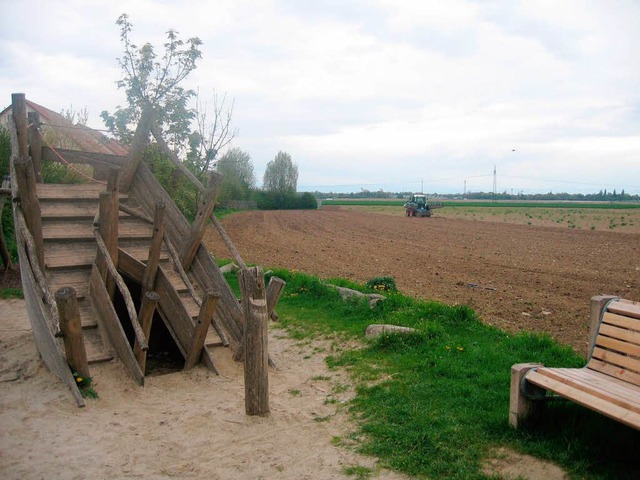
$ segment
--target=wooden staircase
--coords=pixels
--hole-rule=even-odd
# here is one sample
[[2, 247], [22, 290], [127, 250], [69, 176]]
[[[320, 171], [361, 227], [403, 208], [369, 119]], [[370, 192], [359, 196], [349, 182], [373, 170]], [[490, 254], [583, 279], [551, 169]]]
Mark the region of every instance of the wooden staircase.
[[[96, 259], [97, 247], [93, 232], [94, 228], [93, 222], [99, 209], [99, 194], [105, 189], [104, 185], [94, 183], [90, 184], [37, 184], [37, 194], [40, 201], [46, 270], [46, 274], [52, 293], [63, 287], [73, 287], [76, 291], [89, 364], [112, 360], [114, 355], [113, 349], [99, 322], [92, 299], [88, 294], [92, 267]], [[137, 261], [146, 263], [152, 238], [152, 224], [120, 211], [118, 235], [120, 248]], [[189, 317], [196, 319], [199, 313], [199, 306], [192, 297], [184, 281], [174, 270], [175, 265], [165, 244], [160, 254], [160, 267], [174, 289]], [[204, 345], [209, 349], [225, 345], [211, 325]], [[128, 203], [128, 195], [120, 193], [120, 203]], [[138, 207], [141, 214], [145, 213]]]

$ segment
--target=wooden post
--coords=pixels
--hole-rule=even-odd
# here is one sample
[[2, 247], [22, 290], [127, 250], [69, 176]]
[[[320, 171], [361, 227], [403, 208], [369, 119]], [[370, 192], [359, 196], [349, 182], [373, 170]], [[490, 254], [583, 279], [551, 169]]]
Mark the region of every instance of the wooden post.
[[[100, 192], [99, 199], [99, 232], [106, 246], [107, 251], [112, 262], [117, 269], [118, 263], [118, 210], [113, 211], [113, 200], [114, 194], [108, 191]], [[115, 286], [114, 279], [109, 277], [105, 259], [101, 259], [98, 263], [98, 266], [110, 296], [113, 300], [115, 291]]]
[[204, 236], [209, 219], [213, 211], [223, 176], [217, 172], [212, 172], [206, 192], [204, 203], [199, 210], [193, 224], [187, 241], [181, 257], [181, 263], [184, 269], [188, 271], [200, 245], [203, 236]]
[[148, 258], [142, 282], [143, 294], [154, 289], [156, 277], [164, 235], [164, 222], [165, 204], [162, 202], [158, 202], [155, 209], [152, 240], [149, 250]]
[[275, 307], [286, 285], [286, 282], [278, 277], [273, 276], [270, 279], [269, 283], [267, 287], [267, 301], [268, 313], [269, 317], [275, 321], [278, 321], [278, 316], [275, 312]]
[[620, 297], [609, 295], [599, 295], [591, 297], [590, 308], [590, 319], [589, 342], [589, 347], [588, 354], [590, 359], [600, 323], [602, 311], [609, 301]]
[[[155, 309], [160, 297], [157, 292], [149, 291], [144, 294], [138, 317], [139, 321], [148, 344], [150, 337], [150, 333]], [[134, 344], [134, 348], [133, 353], [137, 360], [141, 370], [144, 376], [146, 367], [147, 351], [149, 349], [143, 349], [140, 343], [136, 340]]]
[[37, 261], [42, 271], [44, 271], [44, 249], [40, 207], [36, 191], [36, 183], [31, 161], [28, 156], [18, 158], [14, 159], [14, 166], [16, 179], [18, 186], [18, 195], [20, 199], [20, 203], [27, 227], [34, 239], [36, 249], [37, 259], [32, 259], [32, 261]]
[[26, 107], [26, 99], [24, 93], [14, 93], [12, 96], [12, 114], [16, 127], [18, 139], [19, 155], [21, 157], [28, 157], [28, 129]]
[[[517, 429], [520, 425], [522, 421], [534, 413], [539, 403], [526, 396], [522, 390], [522, 382], [523, 378], [529, 370], [543, 366], [542, 364], [536, 363], [514, 364], [511, 369], [510, 399], [509, 418], [509, 422], [511, 426]], [[532, 392], [536, 392], [542, 396], [545, 390], [534, 385], [530, 385]]]
[[244, 370], [245, 392], [245, 410], [247, 415], [269, 415], [268, 350], [268, 333], [267, 329], [268, 321], [266, 293], [263, 273], [261, 267], [253, 267], [248, 269], [244, 269], [239, 272], [239, 277], [242, 295], [242, 300], [245, 319], [245, 353]]
[[184, 370], [192, 369], [200, 359], [214, 311], [220, 298], [219, 294], [209, 291], [204, 296], [197, 320], [196, 321], [190, 345], [185, 362]]
[[83, 336], [80, 316], [77, 303], [76, 290], [71, 287], [61, 287], [55, 294], [55, 299], [60, 316], [60, 325], [64, 338], [65, 352], [68, 363], [73, 370], [83, 377], [89, 377], [90, 375]]
[[39, 131], [40, 121], [40, 114], [37, 112], [28, 112], [29, 133], [28, 137], [29, 141], [35, 177], [37, 183], [42, 183], [42, 138]]
[[139, 164], [141, 160], [149, 139], [149, 132], [153, 116], [153, 109], [148, 105], [143, 111], [131, 144], [127, 158], [127, 165], [123, 173], [121, 181], [121, 190], [127, 192], [130, 188], [134, 177]]

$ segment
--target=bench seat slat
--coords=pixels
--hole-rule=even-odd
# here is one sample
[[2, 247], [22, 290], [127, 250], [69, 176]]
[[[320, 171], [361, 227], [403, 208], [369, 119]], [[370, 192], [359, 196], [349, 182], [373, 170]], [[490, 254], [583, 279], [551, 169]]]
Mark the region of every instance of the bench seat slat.
[[[587, 369], [540, 368], [536, 371], [541, 375], [570, 386], [578, 390], [586, 392], [597, 397], [611, 402], [640, 414], [640, 396], [638, 396], [637, 389], [621, 381], [600, 373]], [[528, 375], [526, 380], [531, 381]]]
[[597, 371], [633, 385], [640, 386], [640, 374], [612, 365], [608, 364], [597, 359], [592, 358], [587, 366], [591, 370]]
[[608, 312], [611, 312], [625, 316], [640, 319], [640, 304], [637, 302], [633, 302], [621, 300], [619, 301], [610, 303], [607, 308]]
[[640, 332], [635, 331], [617, 327], [607, 324], [602, 324], [599, 331], [599, 336], [602, 335], [631, 343], [636, 345], [640, 345]]
[[637, 345], [610, 337], [599, 335], [596, 341], [597, 346], [612, 351], [630, 356], [632, 361], [634, 359], [640, 363], [640, 345]]
[[608, 324], [631, 330], [640, 331], [640, 320], [635, 318], [625, 316], [609, 312], [604, 313], [603, 320], [602, 319], [603, 324]]
[[551, 390], [564, 397], [631, 427], [640, 430], [640, 413], [620, 406], [616, 403], [610, 401], [597, 396], [592, 391], [585, 391], [545, 375], [538, 371], [532, 371], [527, 374], [527, 380], [546, 389]]
[[632, 371], [636, 373], [640, 373], [640, 359], [621, 354], [595, 346], [592, 353], [592, 358], [598, 359], [604, 362]]

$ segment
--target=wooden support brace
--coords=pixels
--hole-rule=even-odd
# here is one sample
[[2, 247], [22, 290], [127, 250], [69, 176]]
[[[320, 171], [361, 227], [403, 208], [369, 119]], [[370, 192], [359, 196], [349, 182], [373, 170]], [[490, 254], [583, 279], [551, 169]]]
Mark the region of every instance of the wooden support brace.
[[[118, 264], [118, 210], [113, 210], [117, 200], [117, 192], [107, 190], [99, 194], [99, 220], [98, 227], [100, 236], [103, 241], [106, 248], [106, 252], [116, 269]], [[115, 289], [115, 280], [109, 276], [105, 258], [98, 258], [97, 264], [110, 296], [113, 300]]]
[[[509, 418], [509, 422], [511, 426], [517, 429], [525, 419], [535, 413], [537, 407], [539, 403], [525, 395], [522, 389], [523, 379], [529, 370], [544, 366], [538, 363], [526, 363], [524, 364], [517, 364], [512, 366], [511, 371], [510, 399]], [[533, 385], [529, 385], [532, 391], [542, 395], [545, 390]]]
[[20, 157], [28, 157], [28, 128], [26, 106], [26, 98], [24, 93], [14, 93], [12, 96], [12, 114], [16, 128], [18, 144], [18, 153]]
[[268, 369], [269, 358], [268, 351], [268, 313], [263, 273], [260, 266], [241, 270], [239, 274], [245, 320], [245, 355], [244, 368], [245, 390], [245, 410], [247, 415], [269, 415], [269, 392]]
[[199, 247], [202, 239], [206, 231], [207, 224], [213, 211], [223, 176], [216, 172], [212, 172], [206, 193], [204, 203], [197, 214], [193, 224], [187, 241], [181, 257], [181, 263], [183, 268], [187, 271], [191, 265]]
[[35, 177], [37, 183], [42, 183], [42, 138], [39, 131], [40, 121], [40, 114], [37, 112], [28, 112], [29, 133], [28, 136], [29, 138], [30, 150], [33, 166]]
[[37, 261], [40, 268], [44, 271], [45, 264], [44, 259], [44, 248], [40, 206], [36, 191], [36, 182], [31, 160], [28, 156], [17, 158], [13, 161], [19, 196], [21, 209], [23, 213], [27, 227], [33, 238], [36, 249], [37, 259], [32, 259], [32, 261]]
[[[138, 317], [143, 332], [146, 340], [149, 342], [153, 318], [154, 313], [158, 302], [160, 298], [157, 292], [149, 291], [144, 294]], [[145, 374], [147, 354], [148, 349], [143, 349], [140, 343], [136, 340], [134, 344], [134, 348], [133, 352], [143, 374]]]
[[90, 373], [87, 358], [82, 330], [81, 321], [77, 303], [77, 298], [75, 289], [71, 287], [62, 287], [55, 294], [55, 298], [60, 316], [60, 326], [63, 334], [66, 358], [70, 367], [82, 377], [89, 377]]
[[590, 319], [589, 342], [589, 358], [593, 349], [598, 331], [602, 314], [602, 310], [604, 309], [608, 302], [619, 297], [610, 295], [599, 295], [591, 297], [590, 308]]
[[122, 176], [121, 183], [121, 190], [127, 192], [130, 188], [139, 164], [141, 160], [149, 139], [149, 132], [153, 117], [153, 109], [148, 105], [143, 111], [132, 141], [127, 158], [127, 164]]
[[148, 258], [142, 282], [142, 286], [143, 294], [154, 289], [157, 271], [158, 270], [161, 250], [164, 237], [164, 222], [165, 204], [162, 202], [157, 202], [154, 217], [153, 231], [151, 244], [149, 250]]
[[197, 320], [196, 321], [190, 345], [185, 362], [184, 370], [192, 369], [200, 359], [202, 350], [205, 346], [205, 342], [210, 323], [215, 309], [220, 298], [219, 294], [208, 291], [204, 296]]

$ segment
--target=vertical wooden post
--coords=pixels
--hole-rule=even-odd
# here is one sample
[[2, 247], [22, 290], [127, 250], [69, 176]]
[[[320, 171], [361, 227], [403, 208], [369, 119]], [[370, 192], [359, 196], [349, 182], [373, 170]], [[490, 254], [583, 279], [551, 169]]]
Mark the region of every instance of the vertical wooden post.
[[197, 320], [196, 321], [190, 345], [185, 362], [184, 370], [192, 369], [200, 359], [214, 311], [220, 298], [219, 294], [209, 291], [204, 296]]
[[[514, 364], [511, 369], [510, 399], [509, 418], [509, 422], [511, 426], [517, 429], [525, 419], [533, 414], [540, 403], [525, 396], [522, 390], [522, 382], [523, 378], [529, 370], [543, 366], [542, 364], [536, 363]], [[541, 388], [534, 385], [530, 385], [531, 391], [537, 393], [541, 398], [545, 391]]]
[[267, 287], [267, 295], [266, 293], [267, 301], [268, 313], [269, 317], [275, 321], [279, 319], [275, 311], [275, 307], [286, 285], [286, 282], [278, 277], [273, 276], [270, 279], [269, 283]]
[[35, 177], [37, 183], [42, 183], [42, 138], [39, 131], [40, 121], [40, 114], [37, 112], [29, 112], [28, 115], [29, 131], [29, 135], [28, 135]]
[[76, 290], [71, 287], [61, 287], [55, 294], [55, 300], [58, 308], [60, 319], [60, 327], [64, 337], [65, 352], [68, 363], [73, 370], [83, 377], [89, 377], [90, 375], [83, 336], [80, 316], [77, 303]]
[[12, 96], [12, 113], [16, 128], [18, 137], [19, 155], [21, 157], [28, 157], [28, 129], [26, 107], [26, 99], [24, 93], [14, 93]]
[[[144, 294], [138, 317], [143, 332], [148, 345], [149, 342], [151, 327], [156, 306], [160, 298], [158, 293], [150, 291]], [[143, 348], [137, 340], [134, 342], [134, 348], [133, 352], [144, 376], [146, 366], [147, 352], [147, 348]]]
[[155, 285], [156, 276], [158, 268], [162, 244], [164, 236], [164, 220], [165, 204], [162, 202], [157, 202], [155, 210], [153, 232], [151, 244], [149, 250], [148, 258], [142, 282], [143, 296], [145, 292], [153, 290]]
[[[117, 269], [118, 263], [118, 237], [119, 201], [119, 187], [121, 170], [116, 167], [111, 167], [109, 171], [106, 190], [99, 195], [99, 231], [113, 264]], [[98, 259], [97, 264], [111, 299], [114, 299], [115, 289], [115, 280], [110, 276], [104, 259]]]
[[127, 158], [127, 165], [122, 175], [121, 184], [122, 191], [129, 191], [138, 166], [141, 160], [149, 139], [149, 132], [153, 117], [153, 109], [148, 105], [143, 111], [131, 144]]
[[619, 297], [610, 295], [600, 295], [591, 297], [590, 304], [590, 319], [589, 342], [589, 351], [588, 349], [589, 361], [591, 355], [597, 334], [600, 323], [600, 319], [602, 314], [602, 311], [608, 302]]
[[14, 164], [16, 180], [18, 185], [18, 194], [22, 211], [24, 215], [26, 224], [32, 236], [33, 236], [36, 249], [37, 259], [32, 259], [32, 261], [37, 261], [42, 271], [45, 269], [43, 240], [40, 205], [37, 197], [35, 177], [30, 158], [27, 156], [14, 159]]
[[267, 415], [269, 411], [268, 352], [268, 333], [267, 329], [268, 321], [266, 293], [263, 273], [261, 267], [253, 267], [239, 271], [239, 276], [245, 320], [245, 353], [244, 370], [245, 392], [245, 410], [247, 415]]
[[212, 172], [206, 192], [204, 203], [199, 210], [193, 224], [187, 241], [181, 257], [181, 262], [185, 271], [188, 270], [197, 252], [199, 246], [206, 230], [207, 224], [213, 211], [223, 176], [217, 172]]

